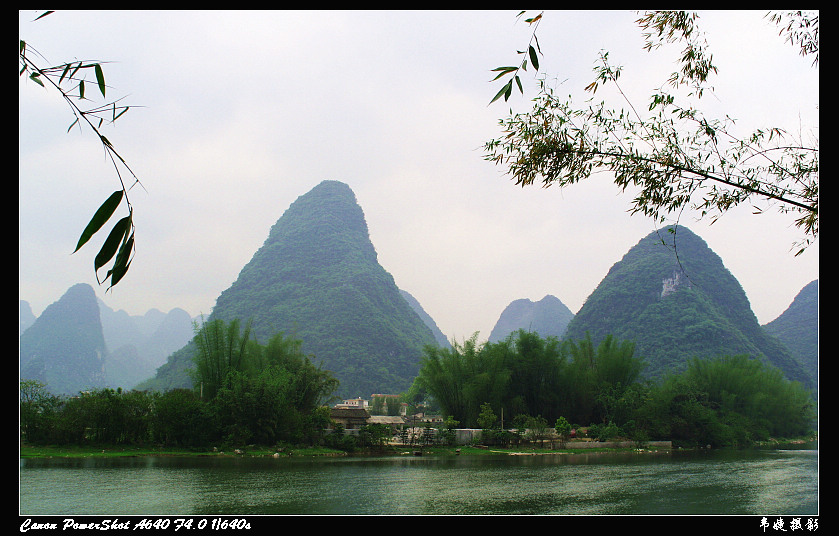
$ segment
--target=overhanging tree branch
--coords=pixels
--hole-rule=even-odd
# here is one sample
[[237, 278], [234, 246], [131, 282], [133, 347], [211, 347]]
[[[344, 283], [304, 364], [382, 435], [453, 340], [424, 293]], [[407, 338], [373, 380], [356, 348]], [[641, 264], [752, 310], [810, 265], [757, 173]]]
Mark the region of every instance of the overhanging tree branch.
[[[505, 166], [517, 185], [527, 186], [540, 176], [544, 186], [567, 186], [589, 177], [598, 168], [614, 172], [614, 182], [624, 191], [631, 186], [640, 187], [632, 210], [664, 221], [661, 213], [680, 212], [689, 204], [706, 216], [711, 208], [720, 214], [755, 197], [777, 205], [781, 211], [799, 213], [795, 223], [804, 233], [802, 244], [808, 245], [818, 236], [818, 141], [812, 148], [803, 143], [781, 143], [786, 134], [779, 128], [759, 129], [745, 139], [732, 135], [726, 125], [734, 123], [728, 116], [724, 122], [704, 118], [696, 108], [676, 105], [676, 97], [661, 88], [651, 96], [648, 117], [642, 116], [617, 83], [622, 69], [609, 64], [607, 52], [601, 52], [595, 67], [596, 80], [584, 88], [593, 95], [602, 84], [614, 84], [630, 111], [609, 108], [603, 103], [581, 107], [573, 105], [570, 97], [560, 101], [542, 78], [532, 111], [501, 120], [503, 135], [485, 144], [485, 159]], [[646, 50], [658, 49], [664, 43], [686, 43], [679, 60], [682, 72], [673, 73], [667, 83], [673, 87], [690, 86], [689, 98], [699, 99], [707, 89], [709, 75], [718, 73], [701, 32], [696, 28], [697, 15], [670, 11], [647, 13], [635, 21], [645, 32]], [[790, 42], [802, 42], [802, 54], [818, 51], [818, 16], [814, 21], [798, 13], [792, 16], [805, 19], [801, 26], [812, 33], [794, 33], [792, 22], [787, 29]]]
[[[28, 79], [45, 88], [49, 85], [58, 92], [69, 106], [75, 119], [68, 128], [68, 132], [76, 125], [86, 124], [98, 138], [118, 177], [120, 189], [110, 195], [95, 213], [78, 240], [74, 253], [87, 243], [93, 235], [99, 231], [112, 216], [123, 200], [126, 204], [128, 215], [116, 223], [94, 260], [94, 273], [100, 285], [111, 278], [109, 289], [116, 285], [128, 271], [135, 249], [134, 237], [133, 208], [127, 193], [136, 185], [142, 185], [136, 175], [106, 136], [100, 131], [104, 122], [113, 123], [129, 110], [129, 106], [116, 106], [121, 99], [102, 105], [86, 109], [79, 107], [75, 101], [88, 100], [86, 96], [86, 81], [85, 73], [93, 71], [97, 87], [104, 99], [107, 89], [101, 62], [79, 61], [44, 68], [32, 58], [32, 53], [43, 59], [43, 56], [21, 39], [19, 48], [20, 76], [27, 75]], [[100, 282], [98, 271], [112, 260], [113, 264]], [[121, 169], [122, 166], [134, 179], [131, 185], [126, 185]], [[46, 11], [34, 20], [38, 20], [54, 12]], [[66, 90], [64, 85], [72, 86]]]

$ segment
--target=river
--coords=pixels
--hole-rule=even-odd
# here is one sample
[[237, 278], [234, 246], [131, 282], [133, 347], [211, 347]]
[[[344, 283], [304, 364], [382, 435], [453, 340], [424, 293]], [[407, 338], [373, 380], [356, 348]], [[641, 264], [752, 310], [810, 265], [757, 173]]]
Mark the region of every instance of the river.
[[336, 515], [706, 515], [817, 516], [819, 512], [818, 447], [811, 449], [640, 453], [630, 452], [505, 456], [287, 458], [177, 457], [72, 458], [20, 459], [19, 515], [250, 515], [275, 514]]

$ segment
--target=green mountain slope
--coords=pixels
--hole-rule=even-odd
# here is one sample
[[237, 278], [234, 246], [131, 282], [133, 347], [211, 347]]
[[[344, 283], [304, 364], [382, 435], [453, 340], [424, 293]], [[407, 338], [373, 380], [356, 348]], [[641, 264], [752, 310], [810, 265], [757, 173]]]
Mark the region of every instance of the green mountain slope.
[[[252, 334], [263, 344], [278, 331], [303, 341], [303, 350], [339, 378], [339, 396], [368, 396], [374, 392], [395, 393], [407, 390], [417, 373], [424, 344], [436, 344], [433, 334], [400, 293], [392, 276], [379, 265], [362, 210], [349, 186], [337, 181], [324, 181], [291, 204], [272, 228], [264, 244], [241, 271], [236, 281], [219, 296], [210, 318], [252, 320]], [[158, 377], [169, 386], [182, 382], [184, 368], [190, 365], [191, 353], [187, 348], [170, 356], [169, 362], [158, 370]]]
[[28, 329], [20, 337], [20, 380], [35, 380], [45, 383], [48, 390], [55, 394], [75, 395], [80, 391], [105, 386], [105, 361], [106, 351], [98, 305], [93, 288], [86, 284], [77, 284], [72, 287], [56, 302], [47, 307]]
[[596, 343], [608, 334], [636, 342], [636, 354], [647, 360], [646, 376], [658, 377], [668, 371], [682, 371], [687, 360], [693, 357], [713, 357], [723, 355], [746, 354], [763, 359], [782, 370], [790, 378], [812, 386], [812, 379], [779, 340], [765, 332], [758, 323], [742, 287], [703, 240], [682, 225], [651, 233], [626, 253], [622, 260], [615, 264], [569, 324], [565, 338], [582, 339], [588, 331]]
[[801, 363], [811, 376], [818, 384], [819, 350], [819, 295], [818, 280], [814, 280], [802, 289], [785, 312], [776, 319], [763, 326], [766, 331], [777, 338], [789, 348], [794, 357]]

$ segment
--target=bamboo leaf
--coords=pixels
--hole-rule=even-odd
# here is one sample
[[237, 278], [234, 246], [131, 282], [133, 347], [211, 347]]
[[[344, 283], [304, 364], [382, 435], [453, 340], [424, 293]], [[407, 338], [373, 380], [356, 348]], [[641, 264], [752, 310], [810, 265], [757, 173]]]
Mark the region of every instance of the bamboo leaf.
[[40, 77], [39, 73], [34, 72], [30, 74], [29, 78], [35, 82], [43, 87], [44, 87], [44, 83], [41, 81], [39, 77]]
[[95, 271], [97, 271], [114, 257], [119, 247], [125, 240], [130, 229], [131, 221], [130, 215], [119, 220], [113, 228], [96, 257], [95, 256], [94, 265]]
[[96, 63], [94, 66], [95, 73], [100, 91], [104, 98], [106, 90], [103, 71], [100, 64]]
[[84, 99], [85, 88], [84, 81], [85, 80], [81, 80], [79, 84], [79, 99]]
[[115, 286], [123, 277], [127, 272], [130, 265], [130, 260], [134, 242], [134, 235], [132, 234], [128, 240], [121, 247], [114, 264], [113, 268], [108, 273], [111, 279], [111, 283], [109, 289]]
[[122, 199], [123, 194], [123, 190], [118, 190], [113, 193], [97, 210], [80, 237], [76, 247], [73, 253], [79, 250], [110, 218], [118, 206]]
[[114, 115], [112, 122], [114, 122], [122, 115], [128, 111], [128, 107], [124, 107], [121, 112], [117, 113], [119, 114]]
[[67, 74], [70, 68], [71, 64], [69, 62], [68, 65], [67, 63], [59, 80], [59, 86]]
[[500, 68], [493, 69], [492, 72], [499, 71], [500, 71], [498, 75], [493, 79], [493, 81], [498, 79], [504, 76], [509, 73], [517, 70], [517, 68], [515, 67], [498, 67]]
[[[508, 91], [512, 89], [511, 88], [512, 80], [509, 80], [501, 89], [490, 102], [490, 104], [491, 104], [501, 97], [503, 95], [508, 94]], [[506, 96], [505, 99], [506, 101]]]
[[536, 51], [532, 45], [529, 47], [529, 51], [530, 61], [534, 68], [534, 69], [538, 70], [539, 68], [538, 59]]

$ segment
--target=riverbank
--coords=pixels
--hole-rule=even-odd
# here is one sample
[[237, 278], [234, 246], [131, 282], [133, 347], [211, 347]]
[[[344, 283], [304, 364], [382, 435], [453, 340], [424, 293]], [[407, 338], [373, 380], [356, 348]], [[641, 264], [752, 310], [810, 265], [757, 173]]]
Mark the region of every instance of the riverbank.
[[20, 447], [20, 458], [139, 457], [149, 456], [166, 457], [269, 457], [280, 458], [297, 457], [380, 456], [447, 456], [534, 455], [588, 452], [613, 452], [617, 451], [656, 452], [672, 450], [668, 442], [658, 442], [657, 444], [639, 448], [627, 445], [587, 445], [583, 448], [575, 448], [571, 444], [562, 449], [519, 446], [506, 448], [478, 446], [444, 447], [439, 446], [425, 447], [392, 446], [372, 451], [359, 451], [351, 453], [333, 449], [318, 447], [280, 450], [256, 447], [245, 449], [217, 450], [205, 450], [177, 448], [105, 446], [38, 446], [24, 445]]
[[[392, 445], [370, 451], [347, 452], [323, 447], [290, 448], [278, 449], [274, 447], [249, 447], [241, 449], [210, 449], [118, 446], [42, 446], [20, 445], [20, 458], [139, 457], [260, 457], [287, 458], [397, 456], [477, 456], [500, 455], [522, 456], [528, 455], [563, 454], [608, 452], [645, 452], [658, 453], [681, 449], [673, 446], [669, 441], [648, 442], [640, 446], [632, 442], [588, 442], [576, 441], [566, 443], [563, 448], [546, 448], [531, 446], [500, 447], [477, 445], [455, 446], [435, 446], [413, 447], [405, 445]], [[777, 449], [818, 448], [818, 437], [795, 439], [771, 440], [752, 446], [758, 449]]]

